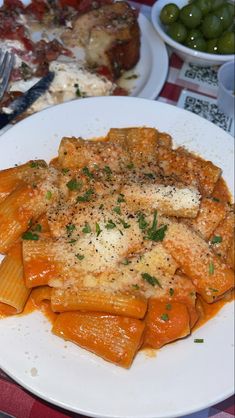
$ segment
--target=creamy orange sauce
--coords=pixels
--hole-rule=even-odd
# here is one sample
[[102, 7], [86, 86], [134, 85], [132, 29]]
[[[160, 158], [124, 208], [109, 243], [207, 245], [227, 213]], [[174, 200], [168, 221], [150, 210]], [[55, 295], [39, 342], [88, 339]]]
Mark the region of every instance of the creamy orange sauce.
[[232, 200], [231, 195], [231, 194], [224, 179], [221, 177], [217, 182], [215, 186], [214, 190], [212, 194], [212, 197], [216, 198], [223, 202], [227, 202], [231, 203]]
[[199, 318], [197, 322], [193, 328], [193, 330], [197, 329], [203, 325], [208, 321], [218, 314], [218, 312], [222, 309], [225, 304], [234, 300], [235, 299], [235, 295], [234, 290], [232, 291], [227, 293], [227, 295], [222, 299], [221, 299], [214, 303], [210, 304], [206, 303], [201, 297], [198, 297], [197, 302], [197, 308], [200, 314]]
[[8, 305], [1, 302], [0, 303], [0, 319], [4, 318], [8, 316], [14, 315], [16, 313], [16, 309], [11, 306]]

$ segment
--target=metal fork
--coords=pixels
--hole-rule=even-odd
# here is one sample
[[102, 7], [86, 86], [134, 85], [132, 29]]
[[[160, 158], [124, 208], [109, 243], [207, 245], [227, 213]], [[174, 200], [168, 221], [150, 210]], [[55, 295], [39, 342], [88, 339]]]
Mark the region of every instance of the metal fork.
[[14, 54], [7, 51], [8, 52], [2, 52], [4, 51], [0, 50], [0, 100], [1, 100], [7, 88], [10, 76], [14, 63]]

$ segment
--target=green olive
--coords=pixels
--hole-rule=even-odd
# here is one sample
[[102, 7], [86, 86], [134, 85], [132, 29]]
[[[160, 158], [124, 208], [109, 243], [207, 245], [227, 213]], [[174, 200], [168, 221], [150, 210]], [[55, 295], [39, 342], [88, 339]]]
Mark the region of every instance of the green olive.
[[227, 8], [229, 9], [230, 13], [234, 18], [235, 16], [235, 6], [233, 2], [233, 4], [229, 3], [227, 3]]
[[190, 42], [191, 41], [193, 41], [198, 38], [202, 38], [203, 37], [201, 31], [198, 29], [191, 29], [190, 31], [189, 29], [185, 42], [186, 44]]
[[201, 10], [203, 16], [208, 14], [211, 10], [212, 6], [212, 1], [210, 0], [195, 0], [194, 4]]
[[173, 24], [169, 26], [168, 33], [171, 38], [180, 43], [183, 43], [185, 40], [187, 35], [187, 31], [183, 24], [179, 22], [174, 22]]
[[218, 53], [223, 54], [235, 54], [235, 33], [233, 32], [226, 32], [219, 38], [217, 43], [218, 47]]
[[223, 28], [223, 30], [225, 30], [231, 25], [233, 21], [233, 17], [231, 13], [230, 14], [230, 9], [226, 6], [228, 5], [224, 5], [214, 11], [214, 14], [221, 20]]
[[201, 22], [202, 17], [202, 13], [199, 7], [197, 7], [194, 3], [184, 6], [180, 11], [180, 19], [186, 27], [192, 29], [198, 27]]
[[210, 53], [218, 54], [218, 44], [217, 46], [218, 39], [214, 38], [215, 39], [211, 39], [207, 41], [207, 52]]
[[187, 46], [192, 49], [197, 50], [204, 52], [205, 52], [207, 48], [207, 44], [204, 38], [200, 37], [198, 38], [197, 38], [188, 42], [186, 45]]
[[179, 9], [177, 5], [173, 3], [169, 3], [163, 7], [160, 13], [160, 19], [163, 24], [168, 25], [174, 22], [178, 19], [179, 15]]
[[226, 3], [225, 0], [212, 0], [212, 6], [211, 10], [213, 11], [220, 7]]
[[210, 39], [212, 39], [220, 36], [223, 31], [223, 26], [221, 20], [217, 16], [213, 14], [210, 14], [206, 16], [205, 17], [202, 24], [202, 32], [205, 38]]

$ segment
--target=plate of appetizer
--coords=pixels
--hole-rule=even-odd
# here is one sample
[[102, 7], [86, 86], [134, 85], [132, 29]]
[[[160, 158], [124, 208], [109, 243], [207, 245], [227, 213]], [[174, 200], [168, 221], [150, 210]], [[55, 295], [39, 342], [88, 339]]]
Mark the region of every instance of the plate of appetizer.
[[230, 136], [211, 123], [189, 112], [160, 102], [128, 97], [99, 97], [73, 101], [48, 108], [25, 119], [1, 136], [0, 147], [0, 252], [2, 256], [0, 267], [0, 367], [21, 385], [41, 398], [66, 409], [92, 417], [109, 418], [165, 418], [185, 415], [207, 407], [232, 395], [234, 382], [234, 313], [233, 309], [234, 263], [233, 240], [234, 216], [232, 203], [234, 150]]
[[21, 0], [0, 2], [0, 48], [3, 52], [7, 51], [15, 53], [15, 63], [8, 90], [1, 103], [2, 112], [9, 112], [8, 105], [13, 98], [20, 95], [34, 85], [41, 77], [46, 75], [48, 71], [54, 72], [55, 76], [50, 88], [27, 110], [28, 115], [49, 106], [78, 98], [97, 96], [120, 95], [127, 95], [155, 99], [160, 92], [166, 79], [168, 68], [168, 57], [165, 45], [156, 33], [148, 19], [132, 7], [126, 2], [114, 2], [110, 0], [101, 0], [94, 2], [88, 0], [82, 3], [70, 0], [21, 2]]

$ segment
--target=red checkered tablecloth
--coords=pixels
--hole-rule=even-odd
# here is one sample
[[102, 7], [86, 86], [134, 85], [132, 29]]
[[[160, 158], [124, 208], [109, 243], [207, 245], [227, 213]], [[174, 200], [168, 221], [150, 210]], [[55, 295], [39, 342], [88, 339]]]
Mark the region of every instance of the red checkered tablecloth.
[[[170, 65], [167, 79], [159, 96], [156, 100], [172, 104], [194, 112], [218, 125], [232, 135], [234, 131], [234, 119], [230, 118], [222, 113], [217, 106], [217, 68], [201, 68], [194, 65], [186, 64], [174, 54], [169, 51], [170, 59]], [[0, 369], [0, 418], [2, 418], [1, 411], [17, 418], [85, 418], [84, 416], [66, 411], [56, 407], [36, 397], [20, 386], [9, 377]], [[214, 406], [187, 416], [187, 418], [231, 418], [235, 416], [235, 399], [232, 397]], [[150, 18], [151, 5], [153, 4], [153, 0], [144, 0], [144, 5], [142, 0], [137, 1], [135, 4], [146, 17]]]

